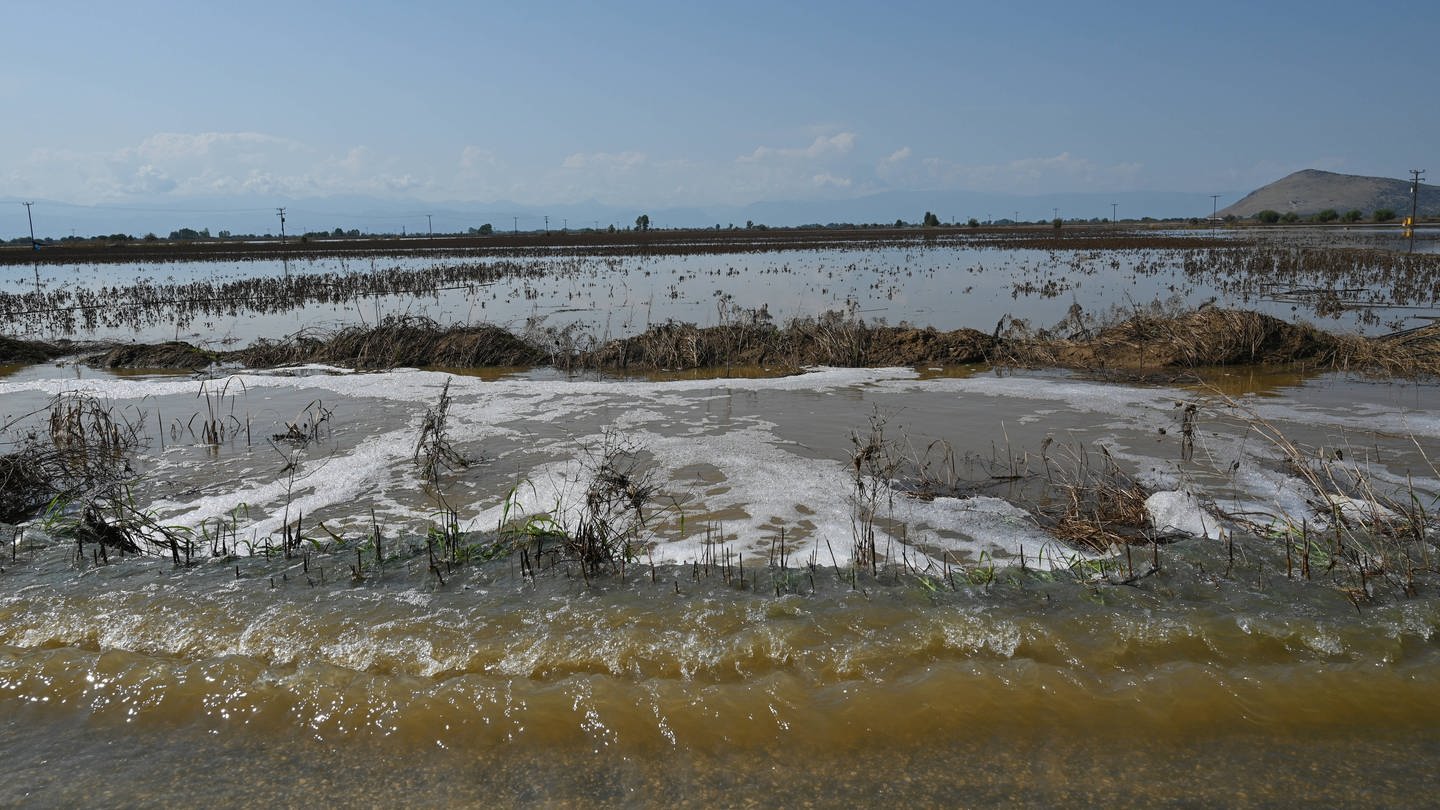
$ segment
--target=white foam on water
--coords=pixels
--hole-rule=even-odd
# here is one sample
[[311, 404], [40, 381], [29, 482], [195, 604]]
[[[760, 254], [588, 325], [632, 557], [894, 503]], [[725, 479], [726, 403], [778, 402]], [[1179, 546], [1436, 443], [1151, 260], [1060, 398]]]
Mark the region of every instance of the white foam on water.
[[[966, 408], [1003, 408], [1020, 422], [1072, 412], [1103, 416], [1082, 428], [1088, 445], [1104, 444], [1156, 493], [1148, 505], [1156, 525], [1214, 538], [1220, 524], [1190, 491], [1216, 500], [1225, 511], [1264, 513], [1278, 525], [1308, 520], [1319, 529], [1332, 517], [1316, 512], [1316, 496], [1302, 479], [1282, 470], [1278, 450], [1252, 435], [1197, 431], [1197, 453], [1219, 466], [1240, 461], [1213, 493], [1220, 477], [1199, 475], [1179, 461], [1123, 450], [1176, 418], [1175, 403], [1196, 400], [1196, 393], [1170, 388], [1138, 388], [1050, 376], [982, 376], [920, 380], [912, 369], [814, 369], [793, 377], [683, 380], [679, 381], [484, 379], [420, 370], [356, 373], [323, 365], [233, 375], [203, 384], [216, 393], [228, 383], [238, 411], [280, 392], [364, 401], [357, 407], [394, 403], [413, 413], [436, 402], [448, 381], [452, 440], [482, 443], [499, 436], [542, 461], [519, 473], [515, 495], [507, 505], [503, 488], [488, 482], [459, 506], [464, 527], [491, 531], [501, 520], [548, 512], [569, 527], [580, 521], [587, 475], [587, 451], [604, 443], [597, 424], [618, 429], [653, 459], [657, 481], [690, 519], [681, 539], [665, 539], [655, 550], [655, 562], [683, 563], [702, 558], [705, 535], [695, 516], [723, 513], [726, 542], [749, 558], [762, 558], [784, 526], [789, 560], [849, 565], [856, 528], [852, 473], [842, 454], [826, 459], [789, 441], [776, 424], [753, 416], [735, 416], [711, 403], [739, 392], [791, 392], [849, 397], [856, 391], [953, 397]], [[367, 438], [350, 451], [303, 461], [291, 492], [287, 479], [251, 484], [239, 480], [232, 491], [152, 505], [168, 522], [194, 528], [248, 503], [257, 520], [241, 529], [256, 539], [279, 533], [287, 499], [291, 514], [354, 511], [358, 520], [374, 505], [423, 526], [431, 514], [386, 498], [386, 484], [413, 479], [414, 423]], [[878, 510], [879, 551], [920, 567], [936, 560], [883, 534], [890, 518], [906, 524], [905, 540], [944, 555], [1048, 558], [1058, 565], [1077, 553], [1059, 546], [1020, 509], [997, 498], [915, 500], [898, 494]], [[1293, 399], [1244, 399], [1244, 405], [1266, 420], [1299, 422], [1342, 430], [1440, 437], [1440, 414], [1363, 404], [1348, 412], [1312, 407]], [[0, 393], [84, 391], [115, 402], [174, 397], [201, 411], [200, 381], [173, 377], [0, 381]], [[1375, 503], [1346, 500], [1337, 506], [1348, 518], [1384, 517]], [[1394, 485], [1408, 479], [1377, 466], [1370, 473]], [[699, 466], [719, 478], [696, 481], [689, 471]], [[167, 478], [183, 477], [166, 459], [159, 467]], [[676, 512], [658, 516], [673, 525]]]
[[1146, 500], [1144, 504], [1153, 527], [1161, 533], [1179, 532], [1194, 537], [1217, 539], [1221, 537], [1220, 521], [1209, 513], [1194, 494], [1186, 491], [1171, 490], [1152, 493]]
[[292, 522], [299, 514], [313, 515], [323, 509], [352, 504], [367, 515], [369, 506], [375, 504], [380, 485], [396, 469], [412, 462], [415, 438], [411, 429], [388, 432], [364, 441], [351, 452], [308, 459], [300, 464], [293, 478], [286, 477], [260, 484], [238, 487], [222, 494], [208, 495], [189, 502], [158, 501], [151, 507], [163, 516], [165, 524], [195, 528], [208, 521], [228, 518], [240, 503], [247, 505], [258, 518], [239, 527], [254, 541], [280, 533], [287, 511]]
[[1440, 412], [1420, 411], [1374, 403], [1356, 403], [1341, 411], [1329, 410], [1293, 402], [1276, 402], [1272, 400], [1248, 401], [1244, 403], [1257, 416], [1271, 422], [1288, 421], [1317, 426], [1345, 428], [1366, 434], [1378, 432], [1432, 439], [1440, 438]]
[[[1108, 383], [1097, 383], [1051, 377], [1037, 377], [976, 375], [964, 378], [943, 378], [920, 381], [877, 381], [877, 386], [883, 390], [902, 390], [918, 388], [934, 392], [981, 395], [994, 398], [1061, 403], [1073, 411], [1135, 417], [1158, 414], [1168, 415], [1172, 412], [1177, 401], [1194, 400], [1195, 394], [1181, 390], [1159, 387], [1134, 388]], [[1037, 410], [1036, 413], [1053, 413], [1053, 410]]]
[[[909, 539], [948, 552], [957, 552], [970, 561], [978, 560], [982, 552], [1002, 562], [1014, 562], [1023, 557], [1027, 566], [1038, 568], [1062, 566], [1072, 559], [1093, 556], [1059, 544], [1054, 537], [1039, 526], [1034, 517], [1023, 509], [1001, 498], [979, 495], [965, 498], [937, 497], [928, 501], [901, 497], [896, 517], [913, 526]], [[948, 533], [959, 533], [963, 538], [949, 537]]]

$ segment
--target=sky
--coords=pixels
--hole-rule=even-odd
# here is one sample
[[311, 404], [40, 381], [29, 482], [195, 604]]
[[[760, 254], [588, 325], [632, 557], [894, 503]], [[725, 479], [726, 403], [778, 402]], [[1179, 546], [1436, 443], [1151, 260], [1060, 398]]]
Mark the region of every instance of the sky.
[[1242, 194], [1303, 167], [1408, 179], [1408, 169], [1434, 167], [1428, 178], [1440, 178], [1440, 113], [1433, 94], [1440, 52], [1428, 39], [1440, 30], [1440, 4], [1295, 2], [899, 2], [547, 3], [429, 2], [48, 2], [8, 5], [0, 61], [0, 199], [39, 199], [84, 205], [216, 207], [355, 195], [384, 200], [510, 202], [533, 207], [594, 201], [615, 207], [737, 205], [770, 200], [835, 200], [891, 191], [975, 191], [1014, 194], [1155, 191]]

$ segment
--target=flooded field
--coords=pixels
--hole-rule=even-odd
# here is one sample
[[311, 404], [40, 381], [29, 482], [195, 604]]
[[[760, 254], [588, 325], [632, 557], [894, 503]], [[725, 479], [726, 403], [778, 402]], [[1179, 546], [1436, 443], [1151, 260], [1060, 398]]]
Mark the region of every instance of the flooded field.
[[[971, 365], [813, 369], [785, 376], [764, 367], [622, 376], [529, 369], [216, 368], [198, 375], [105, 371], [65, 362], [0, 368], [4, 451], [55, 478], [8, 490], [0, 571], [0, 805], [356, 802], [364, 805], [825, 805], [903, 801], [968, 805], [1421, 804], [1440, 786], [1429, 763], [1440, 751], [1439, 397], [1435, 383], [1258, 367], [1195, 369], [1166, 383], [1108, 382], [1084, 373]], [[731, 308], [766, 308], [776, 320], [847, 307], [873, 317], [989, 329], [1003, 313], [1044, 325], [1118, 305], [1199, 305], [1212, 296], [1294, 316], [1325, 296], [1275, 296], [1269, 279], [1218, 269], [1268, 255], [1297, 291], [1315, 260], [1205, 246], [1091, 251], [919, 244], [692, 256], [508, 256], [516, 271], [416, 296], [413, 291], [218, 316], [193, 312], [180, 334], [240, 341], [417, 307], [436, 319], [510, 324], [567, 319], [618, 336], [670, 318], [705, 322]], [[1406, 259], [1351, 259], [1328, 274], [1395, 269], [1367, 307], [1333, 315], [1348, 328], [1381, 330], [1434, 310], [1433, 282]], [[32, 336], [174, 338], [176, 310], [156, 306], [149, 324], [34, 322]], [[178, 265], [135, 272], [158, 284], [248, 279], [256, 268]], [[40, 266], [41, 294], [82, 289], [119, 268]], [[26, 268], [7, 267], [6, 294], [22, 295]]]
[[714, 326], [736, 312], [762, 311], [777, 322], [832, 311], [849, 312], [870, 322], [906, 323], [946, 330], [967, 327], [990, 331], [1002, 315], [1042, 328], [1079, 317], [1093, 323], [1141, 309], [1187, 310], [1202, 305], [1249, 308], [1287, 319], [1306, 318], [1329, 330], [1374, 334], [1416, 326], [1420, 317], [1440, 313], [1440, 255], [1383, 250], [1395, 237], [1366, 231], [1294, 238], [1239, 236], [1202, 231], [1177, 235], [983, 234], [878, 239], [806, 250], [758, 242], [742, 253], [729, 246], [665, 245], [623, 249], [605, 245], [499, 250], [420, 250], [403, 255], [322, 254], [275, 258], [269, 253], [208, 261], [0, 264], [0, 309], [14, 337], [157, 341], [183, 339], [209, 347], [247, 345], [257, 338], [376, 323], [387, 317], [422, 316], [445, 325], [488, 323], [519, 333], [541, 329], [566, 330], [598, 341], [632, 335], [668, 320]]

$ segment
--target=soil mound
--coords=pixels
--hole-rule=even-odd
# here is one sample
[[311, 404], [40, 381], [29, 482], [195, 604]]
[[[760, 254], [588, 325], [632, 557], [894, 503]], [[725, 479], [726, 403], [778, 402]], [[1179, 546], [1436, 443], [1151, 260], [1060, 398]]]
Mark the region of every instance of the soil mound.
[[798, 319], [782, 329], [763, 322], [700, 328], [692, 324], [672, 322], [654, 326], [638, 336], [612, 341], [578, 358], [581, 366], [605, 369], [686, 369], [741, 365], [803, 366], [820, 365], [861, 367], [934, 363], [964, 363], [985, 361], [995, 342], [992, 337], [968, 328], [943, 333], [932, 328], [870, 326], [839, 313], [830, 313], [814, 318]]
[[[1177, 315], [1139, 314], [1094, 332], [1082, 331], [1063, 338], [1016, 323], [992, 336], [969, 328], [950, 331], [904, 326], [869, 325], [847, 313], [831, 312], [778, 327], [763, 317], [711, 327], [672, 322], [656, 325], [637, 335], [600, 343], [576, 341], [570, 332], [534, 332], [519, 336], [492, 324], [444, 327], [423, 318], [394, 319], [373, 327], [353, 327], [330, 334], [301, 333], [279, 341], [261, 341], [243, 350], [216, 353], [181, 342], [113, 347], [86, 360], [103, 367], [158, 368], [197, 368], [225, 360], [260, 369], [294, 363], [326, 363], [368, 370], [407, 367], [485, 368], [553, 364], [564, 369], [631, 370], [680, 370], [750, 366], [797, 368], [816, 365], [863, 367], [980, 363], [1079, 370], [1140, 380], [1153, 373], [1170, 380], [1176, 370], [1211, 366], [1292, 364], [1403, 377], [1440, 377], [1440, 323], [1377, 338], [1333, 334], [1252, 311], [1205, 308]], [[19, 345], [15, 355], [37, 362], [60, 352], [49, 345], [7, 341], [0, 346]]]
[[266, 342], [233, 354], [233, 358], [251, 366], [264, 366], [298, 362], [320, 362], [351, 366], [358, 369], [439, 366], [465, 368], [529, 365], [545, 362], [548, 358], [543, 351], [501, 327], [488, 325], [445, 327], [425, 319], [407, 318], [386, 321], [375, 327], [352, 327], [337, 332], [327, 338], [302, 335], [283, 342]]
[[61, 354], [61, 350], [50, 344], [37, 341], [28, 341], [0, 336], [0, 365], [15, 365], [36, 363], [51, 359]]
[[1025, 365], [1041, 365], [1090, 370], [1117, 369], [1127, 370], [1248, 364], [1263, 364], [1332, 360], [1341, 344], [1337, 338], [1307, 325], [1292, 324], [1254, 311], [1205, 309], [1172, 317], [1140, 315], [1103, 329], [1087, 340], [1011, 339], [1005, 344], [1007, 358]]
[[115, 346], [103, 352], [87, 357], [84, 361], [91, 365], [108, 368], [176, 369], [195, 369], [207, 367], [221, 358], [216, 352], [199, 348], [182, 341], [171, 341], [158, 344], [128, 344]]
[[881, 327], [872, 330], [868, 354], [873, 365], [914, 365], [926, 363], [959, 364], [982, 362], [988, 359], [996, 344], [995, 338], [977, 330], [965, 329], [943, 332], [930, 328]]

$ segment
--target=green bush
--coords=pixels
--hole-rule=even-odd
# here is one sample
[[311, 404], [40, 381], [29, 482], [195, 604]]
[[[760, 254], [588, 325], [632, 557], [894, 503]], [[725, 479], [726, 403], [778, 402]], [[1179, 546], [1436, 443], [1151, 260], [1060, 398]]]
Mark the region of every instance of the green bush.
[[1280, 213], [1274, 210], [1267, 209], [1256, 213], [1255, 218], [1260, 222], [1266, 224], [1274, 224], [1280, 221], [1281, 217]]

